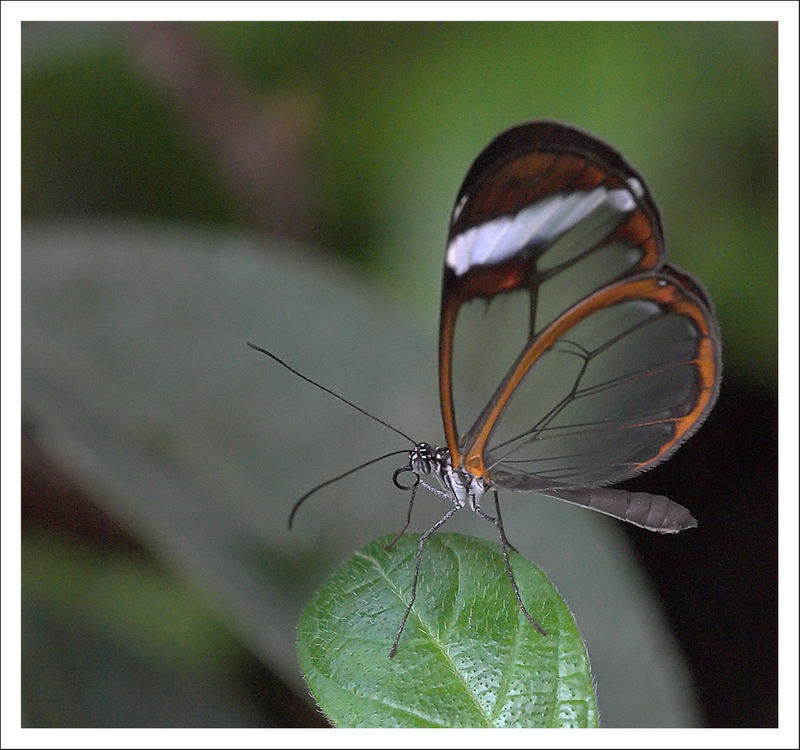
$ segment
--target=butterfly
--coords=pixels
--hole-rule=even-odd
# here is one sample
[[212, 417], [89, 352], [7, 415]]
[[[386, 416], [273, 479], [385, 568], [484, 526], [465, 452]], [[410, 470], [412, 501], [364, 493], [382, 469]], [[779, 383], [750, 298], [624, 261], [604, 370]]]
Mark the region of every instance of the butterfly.
[[[457, 195], [450, 219], [444, 262], [439, 329], [439, 390], [445, 446], [434, 446], [414, 439], [297, 371], [265, 349], [250, 344], [291, 371], [413, 442], [405, 463], [393, 473], [394, 486], [411, 492], [406, 523], [391, 545], [407, 530], [419, 486], [450, 503], [447, 512], [420, 538], [410, 599], [388, 656], [394, 656], [414, 601], [425, 540], [465, 506], [496, 527], [513, 592], [524, 615], [544, 636], [545, 631], [529, 613], [518, 590], [507, 553], [512, 547], [503, 528], [498, 490], [533, 492], [592, 509], [656, 532], [675, 533], [698, 525], [688, 509], [663, 496], [608, 487], [663, 462], [701, 426], [717, 399], [721, 375], [721, 345], [719, 329], [709, 297], [693, 276], [666, 262], [660, 213], [643, 179], [615, 149], [579, 129], [554, 122], [536, 121], [517, 125], [495, 137], [473, 162]], [[372, 463], [400, 452], [396, 451], [367, 462], [315, 487], [294, 504], [289, 525], [301, 504], [314, 492]], [[491, 514], [483, 506], [489, 493], [494, 501]]]

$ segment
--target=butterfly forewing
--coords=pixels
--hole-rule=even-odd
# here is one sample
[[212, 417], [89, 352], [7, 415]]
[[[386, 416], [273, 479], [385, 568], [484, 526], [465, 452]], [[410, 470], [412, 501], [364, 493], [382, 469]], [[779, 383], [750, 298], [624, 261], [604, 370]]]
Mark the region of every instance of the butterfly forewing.
[[[530, 123], [507, 131], [490, 144], [472, 165], [456, 201], [445, 260], [440, 337], [440, 389], [447, 442], [456, 463], [497, 485], [525, 489], [606, 484], [628, 477], [662, 460], [701, 423], [714, 401], [719, 377], [719, 339], [710, 304], [698, 284], [682, 271], [663, 265], [663, 242], [658, 212], [641, 177], [611, 148], [580, 131], [550, 123]], [[480, 407], [468, 408], [477, 383]]]
[[454, 334], [452, 388], [457, 410], [457, 428], [463, 431], [476, 422], [484, 406], [489, 402], [511, 366], [529, 342], [529, 302], [527, 294], [510, 293], [497, 296], [490, 301], [474, 299], [461, 306]]

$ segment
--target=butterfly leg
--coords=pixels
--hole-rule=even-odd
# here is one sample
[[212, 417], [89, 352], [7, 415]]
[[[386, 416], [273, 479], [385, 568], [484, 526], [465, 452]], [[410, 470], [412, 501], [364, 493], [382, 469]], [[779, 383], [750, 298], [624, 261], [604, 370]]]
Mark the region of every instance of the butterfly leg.
[[403, 618], [388, 655], [391, 658], [395, 655], [401, 635], [404, 629], [415, 599], [423, 549], [426, 540], [459, 510], [461, 509], [461, 505], [454, 505], [448, 512], [427, 531], [420, 536], [418, 550], [416, 558], [415, 571], [413, 579], [410, 598], [404, 614]]
[[508, 541], [504, 530], [500, 513], [499, 502], [499, 496], [496, 490], [494, 490], [495, 506], [497, 514], [496, 518], [485, 513], [480, 507], [476, 498], [473, 499], [472, 507], [481, 519], [491, 522], [497, 529], [501, 544], [501, 549], [505, 566], [512, 588], [521, 610], [526, 618], [542, 635], [546, 635], [546, 631], [542, 627], [531, 615], [524, 604], [515, 579], [508, 555], [508, 549], [516, 550]]
[[412, 492], [408, 508], [406, 522], [400, 532], [394, 537], [392, 541], [383, 548], [388, 550], [396, 543], [405, 532], [410, 524], [411, 514], [417, 488], [421, 486], [428, 491], [443, 499], [453, 502], [454, 494], [444, 492], [433, 487], [424, 481], [418, 478], [417, 483], [411, 488]]
[[406, 521], [399, 533], [383, 548], [388, 551], [400, 539], [407, 529], [410, 523], [413, 505], [417, 489], [417, 486], [414, 486], [411, 491], [410, 500], [408, 506]]
[[500, 510], [499, 497], [497, 490], [494, 490], [494, 498], [496, 514], [496, 525], [501, 537], [501, 541], [505, 544], [506, 548], [518, 553], [518, 551], [515, 546], [510, 543], [506, 536], [504, 529]]

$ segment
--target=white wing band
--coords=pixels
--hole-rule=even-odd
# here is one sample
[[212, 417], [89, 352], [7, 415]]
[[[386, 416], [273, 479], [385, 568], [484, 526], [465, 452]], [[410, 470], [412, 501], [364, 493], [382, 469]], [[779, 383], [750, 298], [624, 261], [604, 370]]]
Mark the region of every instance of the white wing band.
[[502, 216], [471, 228], [453, 238], [447, 248], [446, 263], [459, 277], [475, 265], [495, 265], [510, 259], [524, 246], [550, 243], [601, 207], [609, 208], [623, 214], [632, 212], [636, 206], [636, 198], [641, 197], [644, 191], [640, 182], [634, 178], [629, 178], [628, 183], [630, 190], [622, 188], [611, 190], [601, 186], [588, 192], [580, 191], [567, 194], [554, 194], [526, 207], [514, 216]]

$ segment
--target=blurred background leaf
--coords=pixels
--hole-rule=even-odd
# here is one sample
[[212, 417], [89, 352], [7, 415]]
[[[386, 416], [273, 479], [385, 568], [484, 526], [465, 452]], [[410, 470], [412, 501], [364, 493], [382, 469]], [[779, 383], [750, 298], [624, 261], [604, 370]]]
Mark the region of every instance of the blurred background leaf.
[[24, 725], [44, 727], [197, 726], [260, 726], [266, 720], [249, 699], [245, 676], [246, 653], [235, 638], [218, 626], [184, 589], [146, 559], [122, 555], [109, 555], [62, 537], [27, 534], [22, 547], [24, 588], [23, 595], [23, 682], [26, 687]]
[[[261, 661], [242, 678], [236, 657], [169, 671], [175, 680], [204, 674], [209, 722], [309, 725], [320, 718], [305, 703], [294, 656], [293, 630], [300, 607], [333, 564], [373, 537], [399, 528], [404, 511], [380, 468], [322, 497], [290, 537], [284, 517], [298, 493], [397, 443], [243, 348], [251, 338], [418, 437], [438, 441], [435, 347], [441, 256], [451, 202], [470, 161], [495, 133], [523, 119], [563, 119], [611, 142], [644, 174], [663, 212], [670, 258], [702, 278], [717, 306], [724, 338], [725, 384], [709, 424], [664, 467], [643, 477], [639, 486], [671, 495], [691, 508], [702, 524], [695, 537], [664, 540], [631, 532], [572, 509], [508, 498], [507, 525], [530, 531], [518, 547], [547, 572], [573, 609], [590, 651], [603, 725], [771, 726], [777, 721], [775, 577], [776, 517], [777, 25], [769, 23], [485, 23], [481, 24], [269, 23], [25, 23], [22, 31], [23, 343], [23, 533], [25, 558], [77, 556], [74, 564], [25, 566], [25, 713], [30, 724], [102, 722], [90, 705], [48, 714], [33, 687], [53, 684], [40, 670], [64, 668], [51, 659], [36, 661], [46, 623], [68, 630], [76, 619], [105, 623], [89, 606], [66, 611], [51, 589], [73, 585], [87, 554], [123, 561], [120, 583], [102, 582], [109, 598], [153, 573], [150, 553], [188, 590], [198, 622], [224, 621], [224, 631], [198, 623], [221, 654], [234, 652], [233, 637]], [[128, 639], [104, 625], [77, 629], [107, 644], [93, 650], [92, 679], [118, 674]], [[152, 713], [156, 725], [193, 721], [177, 701], [174, 718]], [[162, 640], [175, 639], [177, 613], [163, 618]], [[665, 625], [669, 623], [689, 660], [689, 678]], [[290, 696], [287, 685], [301, 698], [276, 708], [270, 695]], [[87, 652], [63, 640], [63, 658]], [[126, 607], [135, 630], [140, 606]], [[666, 621], [662, 621], [654, 593], [663, 596]]]
[[[207, 230], [72, 222], [26, 227], [23, 238], [23, 402], [32, 440], [45, 454], [57, 456], [79, 485], [165, 566], [187, 582], [192, 592], [285, 684], [305, 695], [294, 646], [296, 625], [302, 608], [333, 566], [372, 538], [401, 528], [408, 497], [391, 486], [388, 473], [396, 464], [377, 465], [327, 489], [298, 515], [291, 535], [286, 528], [287, 512], [299, 493], [367, 458], [404, 446], [396, 436], [318, 392], [244, 345], [246, 339], [262, 340], [310, 373], [322, 373], [339, 392], [351, 394], [393, 423], [437, 434], [436, 391], [424, 385], [435, 382], [435, 328], [415, 332], [416, 319], [395, 298], [295, 244], [273, 242], [265, 261], [262, 244]], [[519, 495], [505, 502], [504, 519], [519, 549], [545, 571], [573, 609], [589, 652], [602, 710], [611, 724], [682, 724], [696, 721], [687, 674], [651, 594], [614, 521], [558, 502]], [[494, 536], [474, 514], [459, 514], [447, 524], [450, 531]], [[441, 515], [440, 503], [418, 501], [414, 526], [427, 529]]]

